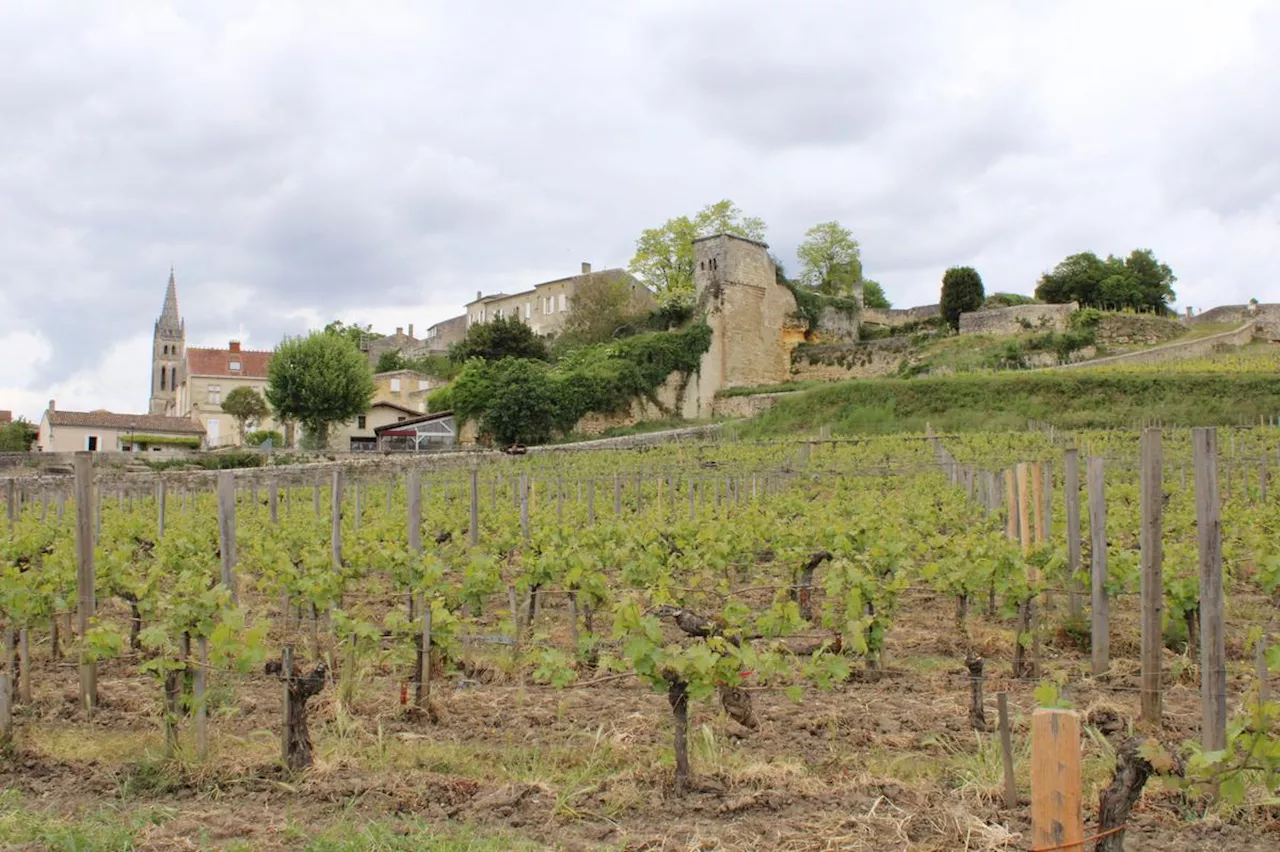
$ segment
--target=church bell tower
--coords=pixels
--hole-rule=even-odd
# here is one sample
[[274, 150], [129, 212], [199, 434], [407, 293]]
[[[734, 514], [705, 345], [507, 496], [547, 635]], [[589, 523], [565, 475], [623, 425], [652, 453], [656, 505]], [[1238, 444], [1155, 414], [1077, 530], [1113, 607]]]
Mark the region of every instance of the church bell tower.
[[148, 414], [176, 416], [178, 371], [185, 354], [185, 325], [179, 316], [174, 271], [171, 269], [161, 314], [154, 326], [150, 398]]

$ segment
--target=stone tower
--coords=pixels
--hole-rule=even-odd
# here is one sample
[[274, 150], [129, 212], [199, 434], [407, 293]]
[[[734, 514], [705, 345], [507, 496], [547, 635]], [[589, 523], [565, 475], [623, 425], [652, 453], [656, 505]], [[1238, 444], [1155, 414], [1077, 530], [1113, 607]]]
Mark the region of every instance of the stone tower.
[[171, 268], [162, 311], [154, 327], [150, 398], [148, 413], [176, 415], [176, 390], [179, 368], [183, 360], [185, 351], [185, 326], [179, 315], [174, 272]]
[[697, 381], [696, 402], [686, 396], [684, 416], [709, 416], [715, 394], [719, 389], [780, 383], [790, 378], [790, 343], [783, 330], [795, 324], [796, 302], [791, 292], [777, 282], [775, 267], [766, 244], [729, 234], [721, 234], [694, 240], [694, 281], [698, 308], [712, 329], [710, 350], [703, 356]]

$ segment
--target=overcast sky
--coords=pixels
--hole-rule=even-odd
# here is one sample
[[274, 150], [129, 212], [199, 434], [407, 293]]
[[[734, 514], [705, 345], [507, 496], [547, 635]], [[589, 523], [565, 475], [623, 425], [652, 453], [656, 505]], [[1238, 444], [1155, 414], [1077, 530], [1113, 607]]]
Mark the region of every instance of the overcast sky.
[[0, 406], [36, 420], [51, 397], [63, 408], [146, 411], [152, 330], [173, 263], [190, 345], [222, 345], [232, 337], [259, 349], [332, 318], [419, 329], [458, 313], [473, 295], [572, 274], [583, 260], [601, 267], [627, 265], [639, 230], [725, 197], [768, 222], [768, 242], [794, 273], [794, 248], [810, 225], [835, 218], [850, 228], [862, 245], [864, 267], [898, 307], [934, 302], [946, 266], [977, 266], [989, 291], [1031, 292], [1040, 274], [1074, 251], [1121, 254], [1145, 246], [1175, 269], [1180, 306], [1280, 300], [1280, 3], [1242, 0], [1024, 2], [1020, 0], [576, 0], [209, 2], [0, 0]]

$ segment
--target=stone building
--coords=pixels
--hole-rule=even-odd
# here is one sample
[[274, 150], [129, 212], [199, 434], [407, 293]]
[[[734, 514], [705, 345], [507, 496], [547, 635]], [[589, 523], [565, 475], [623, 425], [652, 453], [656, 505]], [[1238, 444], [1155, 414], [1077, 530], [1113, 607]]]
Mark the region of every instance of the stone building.
[[59, 410], [51, 399], [38, 427], [37, 448], [43, 452], [112, 451], [160, 452], [177, 449], [197, 449], [203, 444], [204, 431], [200, 424], [187, 419], [161, 415], [117, 413], [104, 410], [85, 412]]
[[174, 270], [171, 268], [161, 313], [154, 326], [149, 412], [154, 415], [172, 414], [177, 397], [178, 372], [185, 353], [185, 324], [179, 314]]
[[444, 354], [453, 343], [460, 342], [465, 338], [467, 327], [467, 315], [463, 314], [440, 322], [433, 325], [428, 328], [420, 350], [417, 354]]
[[[238, 444], [241, 438], [234, 419], [222, 410], [222, 404], [232, 390], [241, 387], [251, 388], [265, 397], [271, 352], [242, 349], [239, 341], [230, 341], [227, 349], [187, 348], [179, 374], [179, 385], [173, 414], [201, 424], [209, 448]], [[281, 429], [269, 415], [251, 427], [261, 429]]]
[[332, 425], [327, 436], [327, 449], [337, 452], [356, 452], [375, 450], [377, 441], [376, 429], [421, 417], [421, 412], [389, 401], [374, 401], [366, 413], [346, 422]]
[[629, 286], [635, 309], [648, 310], [657, 305], [655, 299], [644, 286], [623, 269], [617, 268], [593, 272], [591, 264], [583, 262], [580, 274], [541, 283], [528, 290], [512, 294], [499, 293], [487, 296], [477, 292], [477, 298], [466, 305], [467, 327], [505, 317], [516, 317], [530, 326], [538, 336], [551, 337], [559, 332], [572, 308], [574, 298], [580, 288], [594, 282], [623, 282]]
[[375, 388], [374, 401], [392, 403], [419, 414], [427, 412], [426, 398], [431, 392], [447, 383], [434, 379], [412, 370], [400, 370], [373, 374]]

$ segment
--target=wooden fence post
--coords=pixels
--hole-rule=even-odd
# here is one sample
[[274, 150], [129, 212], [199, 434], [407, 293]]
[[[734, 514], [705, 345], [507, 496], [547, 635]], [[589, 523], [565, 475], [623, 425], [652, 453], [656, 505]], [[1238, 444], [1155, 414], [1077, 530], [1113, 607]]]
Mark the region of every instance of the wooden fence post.
[[287, 768], [289, 767], [289, 749], [292, 738], [292, 720], [294, 716], [291, 705], [291, 688], [293, 676], [293, 645], [287, 645], [283, 648], [282, 655], [281, 675], [283, 698], [283, 715], [281, 753], [282, 764]]
[[520, 522], [523, 539], [528, 543], [530, 536], [529, 504], [530, 498], [530, 488], [528, 476], [525, 471], [521, 471], [519, 481], [519, 493], [518, 497], [520, 510]]
[[1078, 620], [1083, 618], [1083, 598], [1078, 577], [1081, 561], [1081, 527], [1080, 504], [1079, 452], [1076, 448], [1066, 449], [1064, 460], [1064, 497], [1066, 521], [1068, 561], [1068, 614], [1071, 619]]
[[236, 559], [236, 524], [235, 479], [234, 470], [219, 471], [217, 482], [217, 501], [219, 538], [221, 558], [221, 583], [230, 590], [233, 604], [238, 598], [234, 574]]
[[0, 752], [9, 746], [13, 739], [12, 718], [12, 687], [10, 671], [0, 672]]
[[342, 529], [341, 525], [344, 496], [344, 490], [343, 473], [341, 468], [335, 468], [332, 473], [331, 485], [331, 565], [335, 571], [340, 570], [343, 563]]
[[268, 484], [268, 498], [270, 522], [274, 525], [278, 523], [279, 519], [279, 494], [277, 481], [273, 477]]
[[1200, 563], [1201, 677], [1202, 733], [1204, 751], [1218, 751], [1226, 747], [1226, 687], [1223, 586], [1221, 554], [1221, 525], [1217, 475], [1217, 450], [1216, 429], [1197, 426], [1192, 434], [1196, 489], [1197, 529]]
[[479, 532], [478, 525], [478, 468], [473, 462], [470, 472], [470, 486], [469, 543], [472, 547], [477, 545]]
[[1034, 711], [1032, 717], [1032, 846], [1038, 849], [1053, 849], [1065, 852], [1084, 852], [1084, 838], [1081, 799], [1080, 739], [1079, 716], [1073, 711], [1041, 708]]
[[193, 696], [195, 704], [197, 757], [202, 761], [207, 758], [208, 750], [207, 723], [207, 675], [209, 663], [208, 638], [200, 635], [197, 639], [197, 667], [194, 675]]
[[1091, 557], [1091, 627], [1092, 673], [1096, 676], [1104, 674], [1109, 668], [1109, 602], [1105, 585], [1107, 578], [1107, 548], [1104, 461], [1102, 457], [1094, 456], [1087, 459], [1088, 504], [1090, 523]]
[[163, 479], [159, 479], [157, 483], [156, 495], [157, 511], [158, 538], [163, 538], [165, 534], [166, 524], [167, 492], [166, 485]]
[[[82, 451], [75, 454], [73, 464], [76, 508], [77, 592], [77, 625], [82, 644], [96, 611], [94, 556], [94, 520], [96, 509], [94, 498], [92, 452]], [[86, 650], [82, 648], [79, 662], [80, 684], [80, 701], [88, 716], [97, 704], [96, 682], [97, 664], [87, 658]]]
[[1161, 430], [1157, 428], [1147, 428], [1142, 432], [1140, 483], [1141, 516], [1140, 531], [1141, 563], [1140, 609], [1141, 629], [1141, 711], [1143, 720], [1151, 724], [1160, 725], [1162, 710], [1161, 677], [1163, 591], [1162, 574], [1162, 508], [1164, 498], [1162, 484], [1163, 459]]
[[587, 521], [589, 526], [594, 526], [595, 520], [595, 478], [588, 480], [587, 487]]
[[1014, 769], [1011, 730], [1008, 708], [1008, 696], [1006, 692], [997, 693], [998, 727], [1001, 743], [1005, 804], [1006, 809], [1013, 809], [1017, 807], [1017, 793]]

